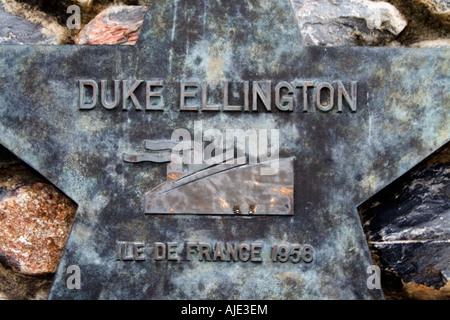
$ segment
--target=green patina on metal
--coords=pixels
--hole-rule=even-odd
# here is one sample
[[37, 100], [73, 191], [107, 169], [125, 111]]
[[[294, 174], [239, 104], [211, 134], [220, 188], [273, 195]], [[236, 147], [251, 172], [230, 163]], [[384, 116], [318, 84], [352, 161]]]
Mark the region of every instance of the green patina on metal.
[[[381, 290], [367, 288], [367, 270], [372, 263], [356, 207], [373, 194], [402, 174], [449, 139], [449, 51], [444, 49], [358, 48], [303, 47], [289, 1], [230, 1], [225, 5], [218, 1], [156, 1], [151, 1], [137, 46], [0, 46], [0, 143], [29, 164], [78, 203], [78, 211], [49, 297], [53, 299], [173, 299], [177, 298], [240, 299], [382, 298]], [[244, 208], [225, 199], [229, 212], [225, 215], [190, 212], [186, 214], [145, 214], [144, 201], [149, 192], [166, 181], [191, 174], [192, 168], [176, 168], [160, 161], [134, 161], [129, 155], [146, 152], [145, 141], [155, 144], [170, 140], [175, 129], [185, 128], [193, 137], [197, 121], [202, 121], [203, 135], [209, 128], [225, 133], [227, 129], [279, 130], [279, 160], [293, 158], [293, 170], [283, 166], [283, 175], [293, 174], [293, 210], [282, 215], [258, 215], [258, 203], [250, 203]], [[233, 195], [250, 182], [222, 179], [213, 180], [216, 189], [205, 188], [187, 197], [191, 189], [177, 189], [187, 200], [186, 206], [221, 202], [211, 190], [225, 190], [224, 195]], [[80, 290], [67, 288], [67, 267], [78, 265], [82, 274]], [[101, 101], [101, 80], [106, 80], [106, 101], [114, 105], [114, 80], [123, 99], [108, 110]], [[279, 179], [278, 196], [289, 195], [290, 180]], [[96, 105], [89, 106], [92, 90], [98, 93]], [[223, 110], [227, 106], [241, 106], [240, 112]], [[253, 182], [260, 183], [263, 178], [252, 174]], [[252, 202], [268, 196], [255, 194]]]

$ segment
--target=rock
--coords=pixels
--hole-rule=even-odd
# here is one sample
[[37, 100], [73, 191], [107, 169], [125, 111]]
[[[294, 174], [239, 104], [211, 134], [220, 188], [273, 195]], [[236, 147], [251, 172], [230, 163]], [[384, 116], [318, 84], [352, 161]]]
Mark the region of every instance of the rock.
[[0, 2], [0, 43], [13, 44], [57, 44], [58, 42], [57, 38], [48, 34], [44, 35], [45, 32], [43, 26], [39, 23], [33, 23], [21, 17], [17, 16], [5, 11], [4, 7]]
[[37, 275], [29, 275], [16, 272], [8, 268], [5, 268], [0, 262], [0, 300], [43, 300], [47, 298], [54, 276], [53, 274]]
[[414, 0], [420, 4], [424, 5], [430, 13], [436, 17], [443, 23], [447, 25], [450, 25], [450, 1], [448, 0]]
[[143, 6], [113, 6], [106, 9], [100, 13], [80, 31], [75, 40], [75, 44], [113, 44], [134, 45], [138, 38], [139, 31], [144, 19], [147, 8]]
[[450, 247], [448, 241], [450, 237], [450, 143], [447, 144], [408, 172], [372, 197], [358, 208], [374, 261], [378, 263], [382, 272], [381, 279], [382, 287], [386, 297], [408, 299], [450, 299], [450, 284], [447, 279], [450, 263]]
[[437, 39], [433, 40], [427, 40], [415, 43], [411, 45], [410, 46], [410, 47], [417, 48], [445, 48], [450, 47], [450, 39]]
[[341, 46], [367, 45], [372, 46], [379, 45], [383, 45], [393, 40], [407, 26], [407, 21], [397, 9], [389, 3], [364, 0], [291, 0], [298, 19], [299, 24], [304, 43], [308, 45]]
[[0, 204], [0, 260], [6, 260], [6, 264], [18, 271], [27, 274], [42, 274], [55, 272], [61, 256], [76, 210], [76, 205], [52, 185], [40, 182], [29, 185], [23, 186], [13, 191], [10, 196], [3, 200]]
[[77, 4], [83, 7], [88, 8], [92, 6], [93, 2], [93, 0], [75, 0], [76, 4]]
[[425, 0], [384, 0], [395, 6], [408, 20], [408, 24], [404, 30], [399, 35], [396, 39], [398, 41], [404, 46], [410, 46], [413, 44], [424, 41], [449, 38], [450, 32], [450, 25], [445, 23], [438, 15], [433, 15], [428, 6], [424, 4]]
[[441, 271], [442, 277], [443, 277], [443, 281], [447, 284], [449, 282], [450, 278], [450, 268], [449, 270], [445, 270]]
[[[42, 275], [55, 272], [67, 238], [77, 207], [75, 203], [48, 182], [41, 176], [12, 155], [4, 148], [0, 146], [0, 198], [0, 262], [17, 272], [24, 274]], [[2, 286], [5, 282], [0, 281], [0, 292], [2, 292]]]
[[64, 44], [69, 42], [71, 37], [71, 32], [66, 27], [59, 24], [54, 17], [39, 10], [25, 3], [18, 2], [11, 0], [0, 0], [0, 43], [15, 44]]
[[414, 282], [407, 283], [403, 283], [403, 287], [404, 295], [406, 299], [417, 300], [442, 300], [446, 299], [446, 300], [450, 299], [450, 283], [448, 283], [444, 286], [438, 289], [433, 288], [425, 285], [418, 284]]

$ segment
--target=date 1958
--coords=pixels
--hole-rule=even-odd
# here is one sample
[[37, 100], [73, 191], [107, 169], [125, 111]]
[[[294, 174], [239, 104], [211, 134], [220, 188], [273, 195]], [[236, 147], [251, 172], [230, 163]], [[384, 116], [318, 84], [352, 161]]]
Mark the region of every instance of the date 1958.
[[314, 251], [312, 246], [308, 244], [286, 244], [267, 246], [257, 243], [227, 243], [219, 242], [214, 244], [203, 242], [188, 242], [184, 243], [172, 242], [155, 242], [151, 245], [144, 242], [128, 241], [116, 241], [116, 259], [119, 261], [143, 261], [150, 259], [157, 261], [205, 261], [218, 262], [222, 261], [235, 262], [261, 262], [265, 260], [273, 262], [288, 263], [311, 263], [314, 259]]

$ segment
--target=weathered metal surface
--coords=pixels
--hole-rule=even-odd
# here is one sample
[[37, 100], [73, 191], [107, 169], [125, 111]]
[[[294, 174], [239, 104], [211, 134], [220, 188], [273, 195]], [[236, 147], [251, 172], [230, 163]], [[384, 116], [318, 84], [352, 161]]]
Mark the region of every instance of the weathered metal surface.
[[[167, 180], [144, 195], [144, 212], [148, 214], [204, 214], [231, 215], [235, 214], [282, 215], [293, 214], [294, 205], [293, 201], [294, 177], [293, 158], [277, 159], [256, 163], [257, 157], [250, 163], [250, 156], [245, 147], [236, 149], [236, 154], [244, 155], [239, 162], [235, 157], [235, 144], [231, 152], [223, 154], [222, 145], [212, 142], [210, 148], [221, 152], [213, 156], [203, 153], [203, 143], [195, 142], [181, 143], [187, 149], [177, 159], [173, 155], [179, 143], [172, 141], [154, 141], [146, 140], [145, 147], [151, 152], [133, 154], [123, 153], [124, 162], [134, 163], [149, 162], [161, 163], [168, 162], [166, 172]], [[197, 163], [191, 161], [197, 157], [202, 157], [204, 161]], [[258, 136], [255, 130], [253, 144], [257, 146]], [[187, 155], [189, 160], [189, 165], [183, 161]], [[277, 147], [272, 149], [278, 152]]]
[[[233, 1], [226, 6], [212, 0], [194, 4], [189, 1], [155, 1], [151, 3], [136, 47], [84, 46], [0, 46], [0, 142], [42, 174], [78, 203], [78, 211], [49, 298], [104, 299], [149, 299], [198, 298], [219, 299], [382, 298], [381, 291], [367, 288], [367, 267], [373, 264], [355, 207], [448, 140], [450, 127], [448, 86], [450, 57], [448, 50], [426, 50], [379, 48], [323, 48], [302, 46], [294, 15], [288, 1]], [[142, 203], [145, 193], [167, 180], [166, 164], [148, 162], [132, 163], [124, 161], [123, 155], [142, 149], [142, 142], [167, 140], [178, 127], [193, 132], [195, 121], [202, 121], [204, 130], [216, 129], [223, 133], [228, 129], [278, 130], [280, 139], [279, 158], [294, 158], [293, 214], [281, 216], [233, 215], [145, 215]], [[115, 79], [119, 81], [119, 93], [126, 96], [113, 108], [102, 107], [100, 92], [96, 107], [82, 110], [79, 103], [89, 105], [89, 92], [84, 102], [79, 99], [80, 80], [94, 80], [101, 92], [101, 80], [107, 80], [107, 102], [111, 103]], [[81, 289], [69, 289], [66, 284], [67, 267], [78, 265], [81, 271]], [[277, 85], [283, 83], [283, 98], [286, 94], [286, 82], [295, 89], [292, 112], [287, 104], [277, 104]], [[146, 92], [146, 82], [164, 81], [160, 99], [150, 90]], [[271, 99], [253, 98], [259, 89], [262, 93], [271, 80]], [[239, 105], [252, 111], [214, 111], [216, 104], [223, 108]], [[181, 85], [194, 83], [198, 86], [182, 92]], [[222, 187], [240, 189], [237, 181]], [[197, 104], [203, 111], [183, 111], [180, 107], [196, 109]], [[204, 98], [203, 82], [207, 84], [208, 96]], [[213, 198], [214, 194], [204, 194], [201, 199]], [[224, 98], [227, 84], [230, 98]], [[219, 255], [225, 248], [230, 256]], [[285, 247], [293, 253], [286, 258]], [[233, 249], [240, 254], [235, 260]]]
[[[219, 215], [234, 214], [263, 215], [293, 215], [293, 200], [294, 180], [293, 159], [278, 159], [280, 169], [277, 174], [264, 176], [259, 172], [263, 166], [270, 166], [270, 163], [263, 162], [258, 164], [220, 164], [203, 169], [186, 176], [175, 179], [169, 183], [164, 182], [145, 195], [144, 213], [155, 214], [165, 213], [170, 214], [215, 214]], [[168, 179], [173, 174], [168, 171]]]

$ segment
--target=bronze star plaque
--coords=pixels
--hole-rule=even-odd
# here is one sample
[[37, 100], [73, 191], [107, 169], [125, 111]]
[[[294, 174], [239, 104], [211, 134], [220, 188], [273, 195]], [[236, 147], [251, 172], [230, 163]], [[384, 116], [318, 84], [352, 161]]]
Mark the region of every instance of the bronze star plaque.
[[[356, 207], [449, 140], [449, 51], [445, 49], [369, 48], [337, 47], [303, 47], [292, 8], [288, 1], [228, 1], [226, 5], [214, 0], [204, 2], [155, 0], [150, 5], [136, 46], [0, 46], [0, 142], [43, 175], [79, 204], [77, 214], [49, 298], [56, 299], [359, 299], [382, 298], [381, 290], [367, 286], [367, 269], [372, 263]], [[70, 273], [77, 268], [80, 272], [79, 287], [68, 285]]]

